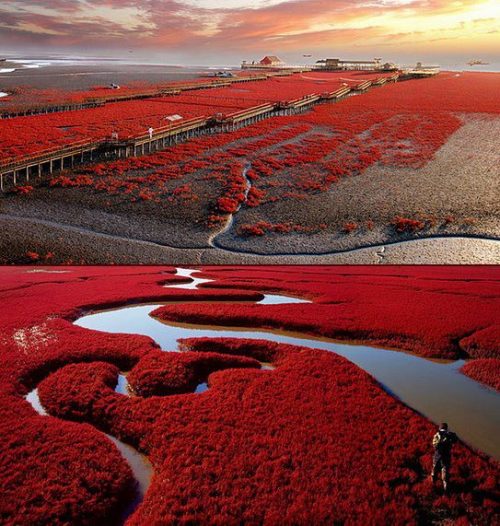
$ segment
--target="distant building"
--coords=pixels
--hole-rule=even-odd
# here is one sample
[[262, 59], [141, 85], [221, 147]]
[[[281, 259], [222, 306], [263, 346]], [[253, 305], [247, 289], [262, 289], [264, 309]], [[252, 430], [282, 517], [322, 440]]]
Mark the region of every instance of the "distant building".
[[417, 62], [416, 67], [407, 67], [403, 68], [403, 75], [410, 78], [423, 77], [427, 77], [436, 75], [440, 73], [440, 65], [423, 65], [422, 62]]
[[341, 70], [376, 70], [382, 68], [381, 61], [382, 60], [378, 58], [373, 60], [368, 61], [354, 60], [343, 60], [336, 58], [330, 58], [317, 61], [317, 64], [321, 64], [318, 68], [330, 71]]
[[278, 67], [284, 64], [283, 63], [277, 56], [276, 56], [266, 56], [260, 61], [260, 65], [267, 67]]
[[396, 71], [400, 68], [395, 63], [391, 63], [387, 62], [388, 63], [384, 63], [381, 68], [382, 70], [387, 72], [390, 71]]
[[390, 71], [397, 71], [399, 67], [395, 64], [390, 62], [383, 63], [381, 58], [376, 58], [372, 60], [342, 60], [337, 58], [317, 60], [315, 69], [319, 69], [331, 71], [354, 70], [367, 70]]
[[275, 56], [266, 56], [258, 62], [254, 61], [250, 63], [244, 60], [241, 65], [242, 69], [257, 69], [278, 68], [282, 68], [286, 67], [283, 61], [279, 57]]

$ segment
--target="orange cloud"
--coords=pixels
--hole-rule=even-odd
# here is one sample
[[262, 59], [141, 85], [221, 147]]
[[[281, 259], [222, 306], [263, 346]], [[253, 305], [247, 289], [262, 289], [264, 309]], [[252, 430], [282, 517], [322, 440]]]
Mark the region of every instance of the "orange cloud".
[[494, 49], [500, 14], [497, 0], [285, 0], [270, 4], [255, 0], [243, 3], [238, 0], [228, 0], [224, 9], [219, 0], [73, 0], [4, 0], [0, 8], [0, 43], [7, 47], [29, 45], [64, 48], [123, 49], [123, 43], [135, 49], [148, 49], [186, 56], [206, 57], [212, 55], [241, 57], [266, 52], [297, 54], [305, 50], [322, 54], [337, 53], [348, 48], [371, 47], [374, 54], [379, 54], [378, 49], [403, 45], [409, 49], [450, 50], [453, 40], [457, 49], [466, 42], [471, 54], [477, 49]]

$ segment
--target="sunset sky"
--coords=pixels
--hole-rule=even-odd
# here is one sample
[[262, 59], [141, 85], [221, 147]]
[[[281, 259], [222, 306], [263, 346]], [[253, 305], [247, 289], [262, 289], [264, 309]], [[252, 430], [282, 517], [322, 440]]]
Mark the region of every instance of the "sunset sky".
[[312, 54], [314, 59], [327, 57], [358, 58], [380, 56], [386, 59], [450, 61], [475, 58], [495, 59], [495, 50], [500, 49], [500, 3], [496, 0], [181, 0], [1, 0], [0, 5], [0, 53], [70, 53], [138, 58], [173, 63], [208, 64], [224, 64], [237, 63], [242, 59], [258, 59], [265, 54], [276, 54], [293, 63], [305, 62], [303, 54]]

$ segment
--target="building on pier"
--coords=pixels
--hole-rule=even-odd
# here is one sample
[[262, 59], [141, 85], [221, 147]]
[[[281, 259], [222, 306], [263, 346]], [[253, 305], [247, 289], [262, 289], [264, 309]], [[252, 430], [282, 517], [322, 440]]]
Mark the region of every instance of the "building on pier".
[[422, 62], [417, 62], [416, 66], [412, 67], [407, 67], [403, 68], [403, 75], [407, 78], [414, 78], [431, 77], [436, 75], [440, 73], [440, 65], [423, 65]]
[[278, 67], [284, 65], [282, 61], [276, 56], [266, 56], [260, 61], [260, 65], [265, 66], [274, 67]]
[[274, 68], [280, 68], [285, 66], [284, 62], [280, 58], [276, 56], [268, 55], [263, 58], [258, 62], [253, 61], [250, 63], [244, 60], [241, 65], [242, 69], [251, 69]]
[[381, 58], [375, 58], [372, 60], [342, 60], [338, 58], [326, 58], [328, 59], [317, 60], [315, 69], [330, 71], [355, 70], [367, 70], [390, 71], [395, 71], [399, 68], [397, 65], [389, 62], [383, 63]]

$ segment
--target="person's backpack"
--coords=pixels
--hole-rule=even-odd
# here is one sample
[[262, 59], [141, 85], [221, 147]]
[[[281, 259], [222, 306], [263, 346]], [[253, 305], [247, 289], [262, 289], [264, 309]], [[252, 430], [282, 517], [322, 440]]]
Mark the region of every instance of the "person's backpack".
[[449, 452], [456, 441], [456, 435], [451, 432], [439, 430], [434, 436], [433, 441], [433, 445], [436, 450], [441, 453]]

